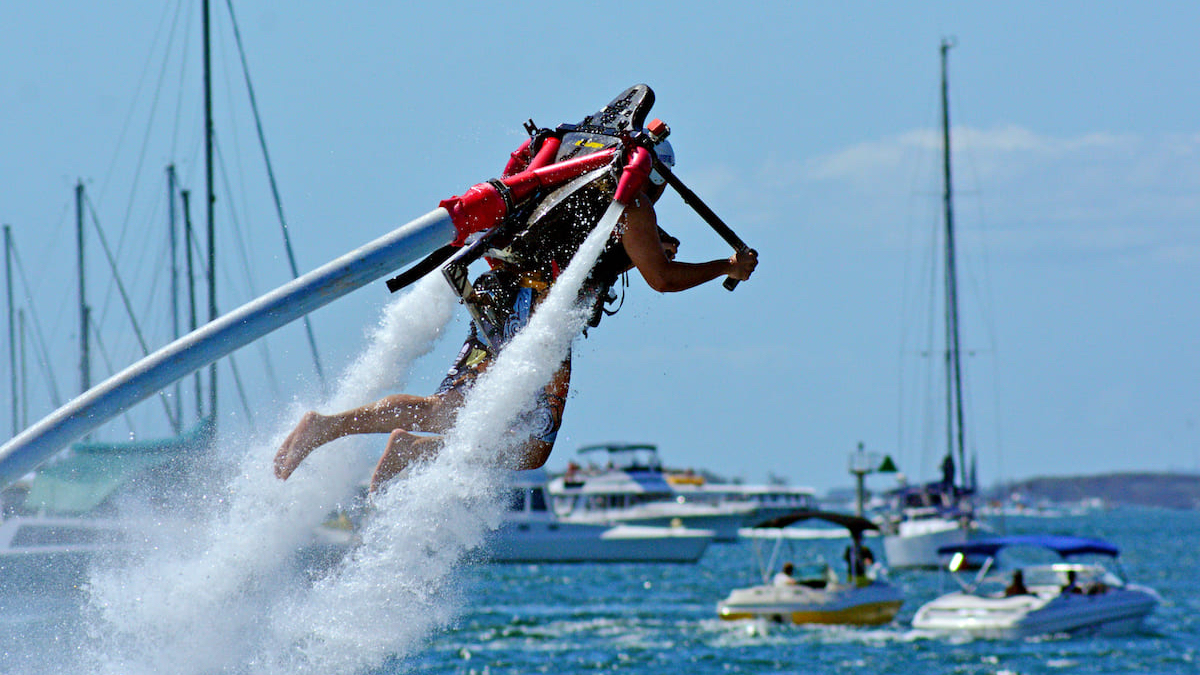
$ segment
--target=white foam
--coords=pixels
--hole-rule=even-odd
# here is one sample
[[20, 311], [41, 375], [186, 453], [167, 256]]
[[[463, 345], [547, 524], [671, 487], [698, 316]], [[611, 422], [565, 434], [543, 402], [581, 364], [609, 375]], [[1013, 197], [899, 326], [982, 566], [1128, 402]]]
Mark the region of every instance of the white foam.
[[[209, 495], [194, 517], [159, 537], [130, 565], [96, 571], [90, 586], [90, 639], [84, 658], [87, 671], [131, 675], [158, 673], [352, 673], [412, 654], [436, 628], [452, 620], [461, 605], [455, 570], [503, 516], [499, 494], [506, 475], [501, 466], [512, 426], [559, 366], [587, 317], [576, 305], [578, 290], [622, 211], [612, 207], [530, 321], [473, 387], [436, 460], [419, 466], [376, 496], [373, 513], [359, 533], [363, 543], [327, 576], [313, 583], [292, 564], [293, 555], [337, 503], [346, 501], [369, 467], [351, 460], [350, 439], [339, 440], [313, 453], [287, 483], [274, 479], [270, 467], [275, 448], [300, 415], [297, 406], [274, 442], [250, 450], [223, 487]], [[455, 305], [442, 280], [433, 274], [390, 305], [366, 352], [347, 370], [327, 408], [344, 409], [373, 400], [402, 381], [413, 360], [429, 351], [449, 320]], [[383, 437], [373, 436], [374, 456], [382, 449]]]

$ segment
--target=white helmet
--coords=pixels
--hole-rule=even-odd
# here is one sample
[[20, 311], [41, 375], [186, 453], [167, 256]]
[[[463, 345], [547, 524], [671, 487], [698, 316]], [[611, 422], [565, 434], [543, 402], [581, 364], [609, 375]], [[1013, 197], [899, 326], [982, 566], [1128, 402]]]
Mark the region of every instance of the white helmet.
[[[655, 153], [660, 161], [669, 168], [673, 168], [675, 164], [675, 154], [669, 140], [664, 139], [655, 144]], [[655, 185], [662, 185], [666, 183], [666, 179], [655, 170], [652, 169], [648, 179]]]

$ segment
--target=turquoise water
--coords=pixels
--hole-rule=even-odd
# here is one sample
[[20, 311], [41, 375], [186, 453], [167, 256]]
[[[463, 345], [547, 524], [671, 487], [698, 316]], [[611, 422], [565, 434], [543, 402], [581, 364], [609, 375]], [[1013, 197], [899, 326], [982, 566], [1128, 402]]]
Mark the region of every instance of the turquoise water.
[[[1100, 536], [1122, 547], [1121, 565], [1128, 578], [1155, 588], [1165, 600], [1140, 633], [1122, 637], [1059, 637], [1009, 641], [936, 638], [913, 630], [908, 623], [919, 604], [936, 596], [943, 581], [937, 572], [894, 572], [891, 579], [905, 589], [908, 600], [893, 625], [868, 629], [797, 627], [721, 621], [715, 618], [715, 603], [733, 587], [753, 582], [753, 542], [712, 546], [697, 565], [471, 565], [454, 575], [468, 601], [453, 625], [431, 636], [410, 658], [393, 660], [371, 672], [379, 675], [399, 673], [818, 673], [1200, 673], [1200, 586], [1195, 579], [1200, 557], [1200, 513], [1142, 509], [1120, 509], [1060, 519], [1011, 518], [1002, 524], [1006, 532], [1050, 532]], [[33, 585], [8, 588], [0, 599], [0, 673], [69, 673], [78, 646], [86, 641], [81, 594]], [[842, 541], [812, 540], [799, 543], [796, 550], [839, 560]], [[252, 664], [233, 672], [256, 673]]]
[[[1130, 578], [1158, 589], [1165, 601], [1139, 634], [1116, 638], [1051, 638], [1013, 641], [945, 639], [921, 634], [908, 625], [919, 604], [936, 596], [943, 581], [937, 572], [895, 572], [891, 578], [905, 589], [908, 600], [891, 626], [863, 629], [762, 625], [749, 622], [724, 622], [715, 618], [715, 603], [734, 586], [752, 583], [753, 547], [750, 542], [712, 547], [696, 566], [621, 565], [613, 566], [538, 565], [478, 568], [468, 577], [473, 604], [453, 629], [435, 637], [420, 657], [377, 672], [468, 673], [835, 673], [848, 672], [901, 673], [1200, 673], [1200, 586], [1194, 578], [1200, 558], [1200, 513], [1125, 509], [1062, 519], [1010, 518], [1002, 524], [1007, 532], [1055, 532], [1102, 536], [1122, 547], [1121, 565]], [[813, 540], [799, 546], [833, 560], [840, 559], [842, 542]]]

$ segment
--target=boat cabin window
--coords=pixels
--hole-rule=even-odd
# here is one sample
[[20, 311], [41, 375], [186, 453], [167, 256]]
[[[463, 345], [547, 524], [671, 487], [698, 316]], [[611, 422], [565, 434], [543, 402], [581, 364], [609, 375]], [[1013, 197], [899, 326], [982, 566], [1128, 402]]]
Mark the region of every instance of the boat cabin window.
[[508, 511], [520, 512], [525, 510], [525, 495], [527, 490], [523, 488], [515, 488], [510, 491], [508, 502]]
[[530, 510], [536, 512], [544, 512], [548, 510], [547, 503], [544, 490], [541, 488], [533, 488], [530, 493]]

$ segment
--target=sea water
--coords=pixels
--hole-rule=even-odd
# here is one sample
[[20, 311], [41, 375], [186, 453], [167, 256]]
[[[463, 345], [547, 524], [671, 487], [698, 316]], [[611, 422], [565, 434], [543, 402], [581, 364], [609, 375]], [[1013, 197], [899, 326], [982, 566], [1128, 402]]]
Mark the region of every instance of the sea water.
[[[893, 571], [890, 579], [904, 591], [905, 603], [895, 621], [879, 628], [803, 627], [717, 619], [715, 605], [735, 587], [755, 583], [754, 542], [712, 545], [698, 564], [464, 564], [455, 571], [461, 601], [445, 625], [379, 664], [341, 669], [331, 666], [321, 672], [379, 675], [430, 674], [615, 673], [634, 675], [833, 673], [920, 673], [924, 675], [1063, 673], [1136, 673], [1187, 674], [1200, 672], [1200, 586], [1195, 579], [1200, 560], [1200, 511], [1119, 508], [1051, 518], [1025, 517], [983, 521], [1008, 533], [1068, 533], [1103, 537], [1121, 547], [1120, 564], [1127, 578], [1158, 590], [1164, 599], [1139, 632], [1121, 637], [1061, 636], [1005, 640], [938, 637], [911, 629], [910, 620], [919, 605], [953, 588], [952, 582], [931, 571]], [[78, 666], [75, 654], [86, 641], [86, 598], [77, 590], [40, 588], [0, 594], [0, 672], [42, 675], [95, 672]], [[820, 556], [839, 562], [844, 542], [833, 540], [796, 541], [795, 557]], [[206, 672], [271, 672], [251, 664]], [[404, 624], [373, 630], [405, 632]], [[867, 538], [867, 545], [879, 551], [879, 541]]]
[[[77, 647], [69, 656], [76, 670], [117, 675], [213, 673], [351, 673], [368, 671], [394, 659], [413, 657], [436, 631], [452, 624], [466, 604], [462, 572], [468, 558], [503, 519], [502, 490], [521, 430], [511, 431], [565, 358], [588, 316], [577, 294], [623, 210], [613, 204], [528, 323], [472, 387], [435, 460], [418, 464], [371, 498], [369, 514], [356, 533], [359, 542], [340, 563], [315, 578], [293, 556], [334, 508], [351, 500], [371, 466], [361, 438], [342, 439], [316, 450], [286, 483], [275, 479], [270, 469], [274, 450], [306, 406], [297, 405], [270, 443], [223, 453], [236, 460], [193, 512], [158, 528], [130, 560], [97, 565], [85, 587]], [[448, 321], [452, 302], [435, 274], [390, 308], [370, 347], [341, 380], [336, 394], [320, 408], [338, 410], [361, 405], [402, 384], [393, 378], [432, 346]], [[377, 436], [373, 445], [377, 456], [384, 440]]]
[[[1200, 586], [1194, 579], [1200, 556], [1200, 513], [1122, 509], [1051, 519], [1023, 518], [989, 524], [1008, 532], [1049, 532], [1101, 536], [1121, 546], [1125, 576], [1159, 590], [1165, 600], [1140, 633], [1116, 638], [1056, 636], [1024, 640], [971, 640], [925, 635], [907, 625], [918, 606], [950, 588], [935, 572], [896, 572], [891, 577], [905, 592], [906, 602], [895, 623], [877, 628], [797, 627], [716, 619], [715, 604], [735, 587], [755, 584], [753, 542], [713, 546], [696, 565], [483, 565], [470, 552], [500, 520], [498, 493], [504, 473], [492, 459], [505, 449], [493, 444], [560, 362], [583, 318], [566, 295], [551, 294], [535, 320], [475, 388], [440, 457], [394, 482], [375, 500], [358, 548], [339, 565], [315, 579], [290, 555], [332, 509], [349, 498], [380, 450], [380, 437], [340, 440], [316, 451], [287, 483], [273, 479], [269, 465], [277, 442], [308, 405], [297, 404], [281, 424], [279, 437], [262, 447], [228, 448], [227, 456], [239, 458], [188, 517], [164, 525], [132, 561], [96, 566], [83, 588], [41, 587], [35, 578], [0, 595], [0, 673], [370, 673], [714, 673], [1059, 673], [1200, 673]], [[455, 305], [438, 278], [426, 280], [388, 308], [367, 352], [351, 367], [324, 410], [357, 406], [403, 384], [402, 373], [440, 337]], [[813, 540], [795, 555], [840, 560], [842, 542]], [[600, 235], [584, 246], [591, 256], [604, 241]], [[569, 268], [559, 288], [579, 283]]]

